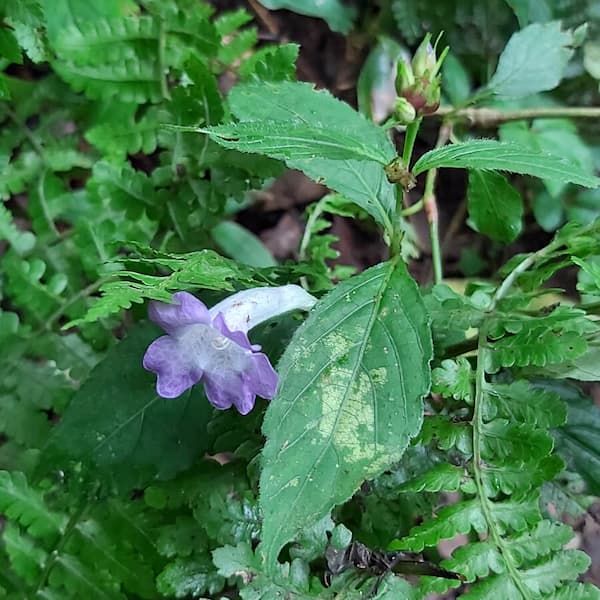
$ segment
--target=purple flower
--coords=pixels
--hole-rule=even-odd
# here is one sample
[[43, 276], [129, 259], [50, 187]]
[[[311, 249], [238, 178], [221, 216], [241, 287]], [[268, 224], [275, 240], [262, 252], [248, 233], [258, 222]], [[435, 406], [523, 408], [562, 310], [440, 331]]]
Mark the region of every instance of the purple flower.
[[252, 345], [247, 336], [247, 331], [262, 322], [279, 314], [297, 309], [309, 310], [316, 300], [299, 286], [289, 285], [276, 288], [257, 288], [236, 293], [208, 310], [203, 303], [187, 292], [178, 292], [173, 295], [174, 304], [151, 301], [149, 309], [149, 318], [163, 328], [167, 335], [156, 339], [148, 348], [143, 359], [144, 368], [157, 374], [156, 392], [163, 398], [176, 398], [202, 379], [208, 400], [218, 409], [223, 410], [235, 406], [240, 413], [245, 415], [252, 410], [257, 395], [270, 400], [276, 393], [278, 378], [266, 355], [260, 352], [260, 346]]

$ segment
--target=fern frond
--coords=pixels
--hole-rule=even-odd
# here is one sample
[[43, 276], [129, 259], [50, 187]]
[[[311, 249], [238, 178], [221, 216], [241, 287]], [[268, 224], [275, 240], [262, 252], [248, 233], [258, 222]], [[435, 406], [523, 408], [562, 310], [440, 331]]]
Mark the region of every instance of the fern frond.
[[59, 307], [62, 303], [62, 295], [68, 285], [68, 279], [64, 273], [55, 273], [48, 278], [44, 278], [47, 268], [46, 263], [38, 258], [27, 260], [22, 259], [12, 252], [8, 252], [2, 261], [2, 265], [8, 279], [8, 290], [12, 294], [13, 302], [28, 315], [32, 317], [34, 321], [41, 322]]
[[526, 491], [534, 487], [538, 487], [558, 475], [564, 467], [563, 461], [555, 455], [545, 457], [540, 460], [514, 461], [506, 460], [498, 461], [498, 464], [486, 463], [481, 467], [481, 478], [483, 491], [487, 497], [494, 498], [501, 494], [509, 494]]
[[485, 461], [489, 461], [509, 459], [510, 464], [521, 461], [538, 460], [545, 457], [552, 450], [553, 444], [552, 438], [547, 432], [524, 423], [520, 424], [515, 424], [503, 419], [495, 419], [482, 425], [481, 454]]
[[457, 400], [464, 400], [470, 404], [472, 391], [472, 381], [474, 374], [467, 359], [459, 356], [456, 360], [448, 359], [442, 361], [440, 367], [436, 368], [432, 371], [432, 391], [442, 394], [446, 399], [451, 397]]
[[490, 356], [490, 372], [498, 371], [502, 367], [524, 367], [529, 365], [542, 367], [548, 364], [554, 364], [573, 360], [585, 353], [587, 346], [585, 338], [575, 331], [560, 329], [550, 329], [542, 325], [535, 327], [527, 328], [512, 336], [502, 338], [491, 345]]
[[30, 487], [24, 474], [19, 472], [0, 471], [0, 510], [7, 518], [21, 524], [33, 537], [47, 537], [56, 535], [63, 531], [67, 520], [61, 515], [50, 511], [44, 502], [42, 494]]
[[87, 65], [79, 65], [69, 62], [57, 62], [52, 65], [57, 73], [78, 92], [84, 92], [90, 99], [109, 99], [114, 97], [123, 102], [130, 102], [140, 104], [147, 102], [159, 102], [162, 98], [160, 75], [154, 62], [150, 60], [143, 60], [136, 58], [130, 58], [121, 62], [113, 64]]
[[166, 276], [155, 276], [126, 270], [120, 271], [119, 276], [133, 279], [133, 281], [122, 280], [106, 283], [100, 289], [103, 295], [90, 309], [85, 317], [71, 324], [90, 322], [109, 316], [124, 308], [129, 308], [132, 303], [141, 303], [146, 299], [151, 299], [168, 302], [175, 291], [199, 288], [232, 291], [234, 283], [242, 287], [249, 287], [267, 283], [268, 279], [262, 278], [259, 271], [236, 263], [221, 256], [210, 250], [180, 255], [163, 255], [156, 253], [154, 258], [137, 258], [136, 262], [149, 268], [161, 267], [170, 269], [172, 273]]
[[454, 447], [467, 457], [472, 454], [472, 439], [471, 430], [467, 422], [454, 423], [450, 422], [446, 417], [440, 416], [427, 416], [424, 420], [422, 428], [418, 438], [421, 443], [428, 444], [434, 439], [438, 447], [442, 450], [448, 450]]
[[567, 417], [566, 406], [557, 393], [536, 387], [526, 381], [522, 380], [507, 384], [494, 383], [486, 386], [485, 403], [483, 409], [483, 419], [489, 421], [498, 416], [509, 420], [514, 423], [527, 423], [534, 424], [541, 428], [557, 427], [565, 423]]
[[9, 558], [11, 566], [15, 573], [25, 581], [28, 585], [33, 585], [41, 573], [41, 567], [45, 562], [47, 557], [47, 553], [35, 543], [31, 537], [23, 533], [20, 527], [14, 523], [10, 522], [5, 527], [1, 537], [4, 544], [4, 548]]
[[31, 232], [25, 231], [21, 231], [16, 227], [11, 214], [6, 208], [4, 204], [0, 204], [0, 240], [5, 240], [9, 242], [17, 254], [22, 255], [27, 253], [35, 246], [35, 237]]
[[125, 60], [140, 58], [145, 54], [148, 58], [153, 54], [157, 53], [159, 26], [151, 16], [141, 16], [139, 17], [126, 17], [115, 19], [97, 19], [83, 22], [77, 25], [71, 25], [61, 30], [53, 41], [53, 47], [59, 57], [78, 65], [97, 65], [101, 63], [114, 63]]
[[[473, 499], [463, 501], [443, 508], [438, 512], [436, 518], [426, 522], [412, 529], [407, 537], [403, 538], [400, 543], [392, 545], [396, 549], [404, 549], [419, 552], [425, 547], [435, 546], [443, 539], [450, 539], [459, 534], [465, 534], [473, 530], [478, 533], [484, 533], [488, 531], [488, 522], [479, 500]], [[537, 497], [531, 496], [514, 497], [493, 504], [491, 509], [494, 520], [502, 530], [523, 531], [530, 525], [540, 520]]]
[[410, 480], [398, 488], [402, 491], [419, 492], [426, 491], [430, 492], [449, 491], [457, 491], [464, 486], [468, 477], [464, 469], [444, 462], [441, 462], [421, 476]]

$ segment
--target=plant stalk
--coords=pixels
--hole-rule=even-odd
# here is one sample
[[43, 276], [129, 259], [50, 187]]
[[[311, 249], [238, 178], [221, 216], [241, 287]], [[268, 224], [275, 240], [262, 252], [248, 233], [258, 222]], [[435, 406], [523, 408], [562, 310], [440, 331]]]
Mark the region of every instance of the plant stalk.
[[453, 122], [466, 121], [469, 125], [484, 128], [493, 128], [503, 123], [520, 120], [544, 118], [600, 118], [600, 107], [545, 107], [530, 109], [522, 109], [511, 111], [506, 111], [488, 108], [466, 108], [442, 107], [433, 115]]

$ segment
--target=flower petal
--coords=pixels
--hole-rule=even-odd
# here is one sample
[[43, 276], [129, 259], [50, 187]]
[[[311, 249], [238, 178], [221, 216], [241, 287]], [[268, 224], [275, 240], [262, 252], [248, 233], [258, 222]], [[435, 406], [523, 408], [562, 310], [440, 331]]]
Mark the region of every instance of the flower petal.
[[223, 314], [219, 313], [214, 318], [212, 322], [213, 327], [219, 330], [224, 335], [243, 348], [249, 350], [259, 351], [261, 347], [258, 345], [252, 345], [249, 340], [246, 333], [243, 331], [231, 331], [225, 322]]
[[246, 373], [253, 392], [265, 399], [272, 399], [276, 394], [278, 382], [278, 376], [266, 355], [262, 353], [257, 353], [252, 355], [252, 369], [247, 371]]
[[187, 358], [177, 343], [177, 340], [169, 336], [162, 336], [153, 342], [147, 349], [143, 359], [144, 368], [157, 374], [156, 388], [158, 395], [164, 398], [175, 398], [198, 382], [202, 376], [202, 371], [191, 367]]
[[309, 310], [316, 302], [315, 298], [299, 286], [291, 284], [284, 286], [255, 288], [238, 292], [226, 298], [210, 309], [209, 313], [213, 320], [221, 312], [229, 330], [246, 332], [261, 323], [275, 316], [294, 310]]
[[149, 318], [163, 328], [168, 334], [172, 334], [176, 333], [178, 329], [184, 326], [197, 323], [208, 324], [210, 321], [209, 311], [203, 303], [192, 295], [186, 292], [178, 292], [173, 295], [173, 299], [175, 303], [171, 304], [155, 301], [150, 302], [148, 312]]
[[226, 378], [212, 374], [205, 376], [204, 381], [206, 394], [208, 399], [215, 408], [222, 410], [227, 409], [234, 405], [242, 415], [248, 414], [254, 406], [255, 402], [255, 395], [247, 384], [243, 375], [233, 378]]

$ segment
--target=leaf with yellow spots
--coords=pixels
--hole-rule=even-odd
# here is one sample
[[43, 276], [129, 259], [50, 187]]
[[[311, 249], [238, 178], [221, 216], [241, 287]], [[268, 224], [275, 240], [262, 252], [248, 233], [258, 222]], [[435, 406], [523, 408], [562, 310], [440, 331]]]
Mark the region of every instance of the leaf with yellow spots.
[[298, 329], [279, 364], [280, 386], [278, 394], [268, 408], [263, 428], [267, 441], [263, 454], [263, 470], [261, 480], [261, 504], [264, 517], [261, 549], [270, 567], [275, 566], [280, 549], [302, 529], [318, 521], [336, 505], [349, 499], [365, 480], [376, 477], [401, 458], [411, 438], [419, 432], [423, 416], [422, 398], [429, 390], [432, 347], [428, 317], [418, 288], [401, 261], [395, 259], [374, 267], [342, 283], [319, 301], [308, 320]]

